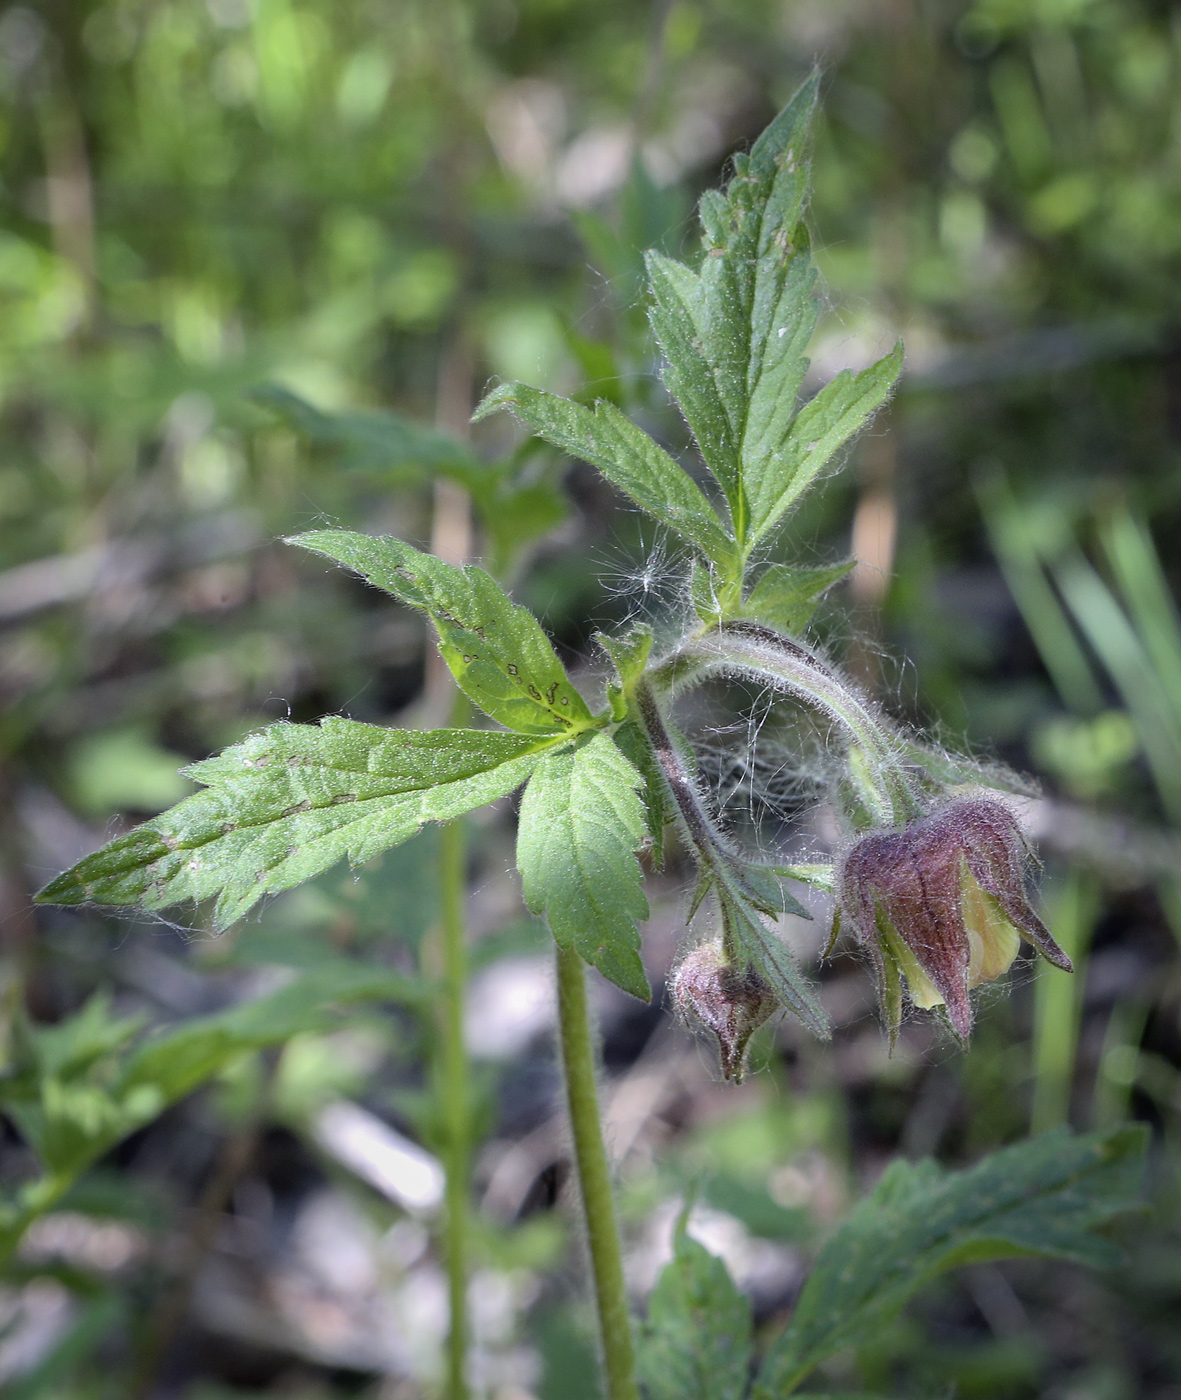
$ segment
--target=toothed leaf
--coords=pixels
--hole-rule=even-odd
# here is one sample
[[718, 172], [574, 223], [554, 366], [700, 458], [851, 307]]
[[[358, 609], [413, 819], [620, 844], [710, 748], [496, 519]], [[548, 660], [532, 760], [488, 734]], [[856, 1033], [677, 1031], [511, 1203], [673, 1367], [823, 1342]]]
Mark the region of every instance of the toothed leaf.
[[709, 558], [721, 561], [732, 558], [735, 545], [710, 502], [689, 475], [657, 443], [609, 403], [601, 400], [594, 409], [519, 383], [500, 386], [486, 397], [474, 415], [479, 419], [502, 407], [508, 407], [538, 434], [567, 453], [597, 466], [604, 476], [662, 524], [670, 527], [696, 546]]
[[699, 206], [706, 251], [696, 270], [654, 253], [648, 259], [652, 323], [667, 362], [664, 377], [694, 434], [703, 457], [725, 493], [736, 538], [745, 550], [769, 533], [829, 461], [889, 395], [901, 366], [900, 348], [860, 375], [842, 374], [800, 410], [798, 400], [809, 362], [805, 352], [816, 325], [815, 272], [803, 217], [809, 191], [809, 143], [819, 81], [813, 75], [747, 154], [735, 157], [733, 177], [725, 190], [707, 193]]
[[1064, 1128], [995, 1152], [969, 1171], [948, 1172], [932, 1161], [894, 1163], [823, 1248], [796, 1306], [790, 1326], [768, 1354], [751, 1400], [773, 1400], [790, 1392], [809, 1371], [837, 1352], [874, 1339], [890, 1324], [908, 1298], [942, 1272], [963, 1264], [1024, 1255], [1049, 1256], [1102, 1267], [1119, 1261], [1119, 1250], [1094, 1231], [1112, 1218], [1137, 1206], [1146, 1133], [1138, 1126], [1109, 1133], [1074, 1136]]
[[440, 651], [460, 687], [487, 715], [507, 727], [528, 734], [575, 732], [591, 723], [590, 712], [578, 691], [574, 688], [538, 622], [527, 610], [514, 604], [489, 575], [476, 566], [457, 568], [390, 537], [377, 538], [344, 531], [315, 531], [288, 540], [333, 559], [363, 575], [370, 582], [429, 615], [438, 632]]
[[533, 913], [545, 913], [556, 941], [564, 948], [573, 948], [615, 984], [645, 1001], [651, 994], [639, 954], [640, 941], [635, 921], [647, 918], [648, 909], [642, 888], [642, 872], [635, 854], [645, 838], [645, 813], [637, 792], [644, 779], [611, 739], [599, 734], [548, 756], [537, 766], [521, 801], [516, 852], [526, 901]]
[[903, 367], [901, 342], [887, 355], [858, 374], [843, 370], [801, 409], [787, 434], [759, 471], [746, 473], [753, 539], [760, 539], [772, 529], [841, 448], [850, 441], [891, 394]]
[[686, 1234], [683, 1220], [676, 1231], [674, 1257], [665, 1267], [649, 1300], [648, 1316], [640, 1338], [638, 1371], [650, 1400], [742, 1400], [747, 1390], [751, 1343], [751, 1317], [749, 1304], [733, 1283], [724, 1263]]
[[608, 683], [608, 695], [614, 722], [622, 721], [628, 713], [630, 695], [636, 682], [642, 674], [650, 655], [654, 639], [652, 629], [645, 623], [635, 625], [620, 637], [614, 638], [601, 633], [596, 634], [596, 639], [611, 659], [615, 673], [615, 679]]
[[818, 567], [800, 567], [773, 563], [761, 574], [741, 608], [739, 616], [767, 624], [790, 633], [798, 633], [806, 626], [823, 594], [855, 567], [856, 560], [848, 560], [834, 565]]
[[527, 736], [469, 730], [392, 730], [332, 717], [315, 726], [278, 723], [185, 772], [206, 787], [159, 816], [117, 838], [49, 883], [36, 897], [42, 903], [136, 906], [152, 911], [216, 896], [215, 925], [224, 929], [244, 915], [261, 897], [294, 887], [345, 857], [357, 865], [412, 836], [426, 821], [445, 821], [508, 794], [526, 779], [551, 745]]
[[665, 786], [639, 725], [632, 719], [619, 725], [612, 737], [623, 754], [639, 771], [643, 779], [641, 798], [644, 806], [651, 860], [658, 869], [663, 863], [664, 829], [674, 818], [668, 803]]
[[697, 271], [653, 254], [647, 262], [654, 303], [651, 320], [667, 360], [666, 379], [696, 437], [704, 459], [724, 489], [741, 540], [748, 534], [747, 497], [753, 484], [756, 490], [788, 429], [807, 364], [804, 352], [817, 318], [808, 240], [801, 221], [808, 192], [808, 138], [819, 83], [815, 76], [805, 84], [747, 154], [735, 157], [733, 177], [725, 191], [706, 194], [699, 208], [707, 251]]

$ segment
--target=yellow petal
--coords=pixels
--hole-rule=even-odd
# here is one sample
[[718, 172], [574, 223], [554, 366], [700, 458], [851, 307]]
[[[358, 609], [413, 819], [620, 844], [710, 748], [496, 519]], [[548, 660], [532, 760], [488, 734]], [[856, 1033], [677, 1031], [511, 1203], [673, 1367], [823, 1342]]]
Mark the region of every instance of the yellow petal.
[[997, 900], [981, 887], [964, 861], [961, 872], [961, 913], [969, 941], [968, 986], [974, 987], [1003, 975], [1011, 967], [1019, 952], [1020, 934], [1004, 915]]
[[905, 978], [911, 1002], [917, 1007], [927, 1010], [944, 1003], [944, 998], [924, 972], [915, 956], [905, 942], [894, 930], [890, 929], [883, 940], [885, 955], [893, 958]]

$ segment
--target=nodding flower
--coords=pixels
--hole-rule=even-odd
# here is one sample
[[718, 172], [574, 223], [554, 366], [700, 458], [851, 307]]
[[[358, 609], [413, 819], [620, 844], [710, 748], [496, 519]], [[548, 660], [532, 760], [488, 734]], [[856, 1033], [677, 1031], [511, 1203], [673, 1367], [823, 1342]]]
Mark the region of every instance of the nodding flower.
[[1022, 936], [1058, 969], [1073, 971], [1072, 965], [1031, 906], [1024, 886], [1031, 855], [1017, 820], [999, 800], [975, 796], [956, 799], [933, 813], [897, 829], [868, 832], [852, 845], [839, 865], [837, 885], [838, 920], [847, 922], [875, 963], [884, 1018], [894, 1039], [901, 1019], [903, 977], [913, 1003], [925, 1009], [944, 1004], [954, 1033], [966, 1045], [973, 1022], [969, 990], [1006, 972], [1016, 958]]
[[723, 1078], [740, 1084], [743, 1078], [747, 1045], [755, 1030], [781, 1007], [771, 987], [753, 967], [729, 961], [719, 940], [700, 945], [688, 953], [672, 977], [672, 995], [678, 1015], [685, 1021], [695, 1020], [716, 1035], [719, 1045]]

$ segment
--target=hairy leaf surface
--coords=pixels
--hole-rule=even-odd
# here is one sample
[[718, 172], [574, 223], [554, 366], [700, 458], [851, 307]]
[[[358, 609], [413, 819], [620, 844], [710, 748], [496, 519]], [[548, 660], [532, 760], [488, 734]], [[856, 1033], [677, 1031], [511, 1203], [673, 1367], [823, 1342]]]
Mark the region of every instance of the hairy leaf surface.
[[413, 835], [426, 821], [446, 821], [507, 794], [526, 779], [551, 744], [523, 735], [467, 730], [395, 731], [339, 718], [327, 718], [317, 726], [277, 724], [184, 771], [207, 788], [110, 843], [51, 882], [36, 897], [44, 903], [134, 905], [153, 910], [217, 896], [215, 923], [225, 929], [264, 896], [291, 888], [346, 857], [358, 865]]
[[823, 594], [856, 566], [856, 560], [847, 560], [834, 565], [811, 567], [771, 564], [760, 576], [741, 607], [741, 617], [765, 623], [790, 633], [799, 632], [806, 626]]
[[455, 567], [390, 537], [379, 538], [331, 529], [304, 534], [289, 541], [330, 557], [363, 575], [369, 582], [428, 614], [438, 631], [440, 651], [461, 689], [492, 719], [524, 734], [572, 733], [591, 724], [590, 711], [570, 680], [536, 619], [526, 609], [514, 604], [495, 581], [478, 566]]
[[650, 656], [654, 639], [652, 628], [644, 623], [637, 623], [621, 636], [613, 637], [598, 632], [595, 638], [611, 659], [615, 675], [607, 687], [613, 721], [623, 720], [628, 713], [629, 697], [642, 674]]
[[870, 1196], [858, 1205], [821, 1252], [802, 1293], [789, 1328], [768, 1355], [755, 1388], [754, 1400], [775, 1400], [791, 1391], [801, 1378], [833, 1353], [869, 1341], [891, 1322], [908, 1298], [941, 1272], [963, 1264], [1019, 1255], [1049, 1256], [1102, 1267], [1118, 1262], [1121, 1253], [1094, 1229], [1137, 1205], [1146, 1131], [1134, 1126], [1106, 1134], [1074, 1136], [1065, 1128], [996, 1152], [967, 1171], [948, 1172], [933, 1162], [895, 1162]]
[[547, 755], [538, 765], [524, 793], [519, 816], [517, 856], [526, 902], [533, 913], [545, 913], [557, 943], [574, 950], [624, 990], [646, 1001], [651, 994], [639, 954], [640, 941], [635, 922], [648, 916], [642, 885], [642, 872], [635, 853], [646, 837], [645, 812], [637, 792], [644, 779], [611, 739], [598, 733], [575, 745]]
[[674, 1258], [666, 1265], [650, 1298], [648, 1316], [640, 1340], [638, 1371], [650, 1400], [742, 1400], [747, 1390], [751, 1340], [750, 1304], [734, 1285], [723, 1262], [686, 1234], [683, 1221], [676, 1232]]
[[695, 434], [703, 456], [725, 491], [740, 540], [748, 534], [747, 495], [758, 487], [789, 426], [807, 364], [804, 352], [817, 316], [808, 241], [801, 220], [808, 191], [808, 137], [819, 80], [811, 78], [747, 153], [734, 158], [734, 175], [724, 192], [708, 192], [699, 206], [707, 251], [698, 272], [654, 254], [648, 260], [654, 300], [653, 325], [668, 362], [667, 380]]
[[732, 557], [735, 544], [702, 490], [666, 451], [609, 402], [599, 402], [594, 409], [519, 383], [510, 383], [495, 389], [481, 404], [475, 417], [483, 417], [501, 407], [508, 407], [538, 434], [567, 453], [597, 466], [604, 476], [661, 523], [677, 531], [711, 559], [722, 561]]

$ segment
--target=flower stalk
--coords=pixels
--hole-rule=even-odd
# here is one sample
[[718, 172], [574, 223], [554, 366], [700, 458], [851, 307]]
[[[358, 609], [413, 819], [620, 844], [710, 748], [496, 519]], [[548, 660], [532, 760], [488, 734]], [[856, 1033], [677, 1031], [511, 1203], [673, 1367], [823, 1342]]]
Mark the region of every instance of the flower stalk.
[[671, 696], [712, 675], [726, 674], [757, 679], [816, 708], [846, 729], [857, 750], [856, 771], [871, 821], [878, 825], [898, 825], [922, 813], [895, 739], [883, 719], [874, 713], [869, 704], [816, 654], [800, 642], [761, 624], [740, 621], [727, 623], [691, 640], [653, 674], [653, 680]]
[[587, 996], [585, 963], [576, 951], [559, 947], [556, 953], [559, 1029], [568, 1108], [593, 1279], [605, 1373], [607, 1400], [640, 1400], [635, 1373], [634, 1349], [622, 1263], [622, 1253], [613, 1199], [609, 1166], [601, 1128], [596, 1079], [596, 1057]]

